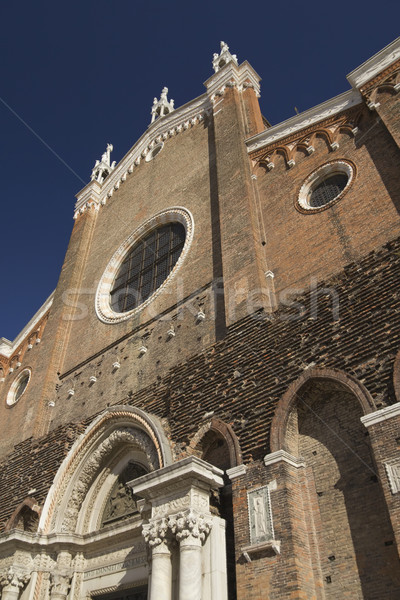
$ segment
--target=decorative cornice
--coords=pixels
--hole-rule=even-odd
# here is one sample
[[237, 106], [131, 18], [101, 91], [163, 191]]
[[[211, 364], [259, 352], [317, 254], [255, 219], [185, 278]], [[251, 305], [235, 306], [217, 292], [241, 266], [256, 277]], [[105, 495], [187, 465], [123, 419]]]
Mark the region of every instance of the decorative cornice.
[[399, 37], [350, 73], [347, 75], [347, 79], [354, 89], [358, 89], [368, 81], [374, 77], [380, 72], [387, 68], [391, 64], [400, 58], [400, 37]]
[[226, 474], [227, 474], [231, 481], [241, 476], [246, 474], [247, 468], [245, 464], [241, 464], [226, 470]]
[[394, 417], [400, 416], [400, 402], [393, 405], [384, 408], [375, 412], [366, 415], [361, 417], [361, 421], [367, 428], [378, 423], [385, 421]]
[[54, 296], [54, 291], [52, 293], [27, 324], [13, 341], [11, 341], [5, 338], [0, 338], [0, 354], [8, 358], [10, 358], [14, 352], [35, 326], [37, 326], [40, 321], [45, 315], [49, 310], [53, 302]]
[[305, 463], [303, 459], [294, 456], [290, 454], [283, 450], [280, 450], [267, 455], [264, 458], [264, 465], [269, 466], [276, 463], [284, 462], [296, 468], [305, 467]]
[[247, 149], [249, 153], [253, 152], [288, 136], [303, 129], [350, 108], [361, 103], [362, 99], [361, 94], [355, 90], [350, 90], [333, 98], [306, 111], [268, 129], [246, 140]]
[[205, 484], [207, 487], [215, 489], [223, 486], [222, 471], [216, 467], [205, 462], [195, 456], [190, 456], [156, 471], [151, 472], [128, 483], [134, 493], [148, 500], [158, 498], [161, 490], [165, 494], [168, 489], [175, 491], [181, 486], [185, 487], [189, 481], [195, 480], [200, 485]]
[[85, 186], [77, 195], [77, 201], [75, 207], [74, 220], [93, 203], [100, 207], [105, 204], [126, 180], [133, 171], [156, 145], [186, 130], [203, 121], [205, 117], [212, 109], [208, 95], [204, 94], [170, 113], [155, 120], [148, 129], [119, 163], [112, 172], [99, 187], [93, 186], [94, 181]]

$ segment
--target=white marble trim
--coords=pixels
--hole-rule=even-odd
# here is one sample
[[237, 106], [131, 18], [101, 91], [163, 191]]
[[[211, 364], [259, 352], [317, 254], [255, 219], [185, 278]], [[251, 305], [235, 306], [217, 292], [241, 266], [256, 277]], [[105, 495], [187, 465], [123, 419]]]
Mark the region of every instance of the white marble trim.
[[353, 88], [359, 88], [364, 84], [389, 66], [395, 61], [400, 59], [400, 37], [397, 37], [394, 41], [367, 60], [349, 74], [347, 75], [347, 79]]
[[246, 140], [249, 153], [268, 145], [311, 125], [363, 102], [360, 93], [356, 90], [350, 90], [331, 99], [285, 121], [267, 129], [264, 131]]
[[281, 462], [285, 462], [290, 465], [296, 468], [305, 467], [304, 459], [296, 457], [290, 454], [283, 450], [279, 450], [275, 452], [265, 456], [264, 459], [264, 465], [267, 466], [277, 463]]
[[400, 403], [396, 403], [396, 404], [389, 406], [370, 414], [361, 417], [361, 421], [367, 428], [371, 426], [384, 421], [400, 415]]

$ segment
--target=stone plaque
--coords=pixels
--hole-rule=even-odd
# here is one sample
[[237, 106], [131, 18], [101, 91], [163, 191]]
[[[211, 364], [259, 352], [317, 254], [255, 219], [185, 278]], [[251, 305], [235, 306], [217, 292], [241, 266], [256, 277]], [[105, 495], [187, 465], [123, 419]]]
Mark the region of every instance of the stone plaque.
[[270, 495], [268, 486], [264, 486], [248, 493], [248, 505], [249, 515], [250, 535], [251, 543], [254, 544], [274, 539], [270, 502]]
[[400, 460], [396, 458], [395, 460], [389, 461], [385, 463], [385, 468], [387, 473], [390, 486], [392, 493], [395, 494], [400, 491]]

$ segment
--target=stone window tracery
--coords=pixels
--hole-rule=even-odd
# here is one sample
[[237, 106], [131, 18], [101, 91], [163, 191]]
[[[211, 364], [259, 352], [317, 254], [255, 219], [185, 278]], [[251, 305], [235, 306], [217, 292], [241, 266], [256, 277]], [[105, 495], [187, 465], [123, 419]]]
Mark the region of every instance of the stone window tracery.
[[20, 399], [25, 392], [28, 385], [31, 377], [31, 373], [30, 369], [24, 369], [19, 375], [13, 382], [8, 393], [7, 397], [6, 402], [8, 406], [12, 406], [16, 404]]
[[355, 173], [355, 166], [349, 161], [340, 160], [323, 165], [310, 174], [304, 182], [300, 189], [298, 197], [295, 205], [300, 212], [307, 213], [312, 213], [324, 210], [339, 201], [348, 190], [354, 179]]
[[161, 286], [170, 273], [180, 257], [185, 241], [185, 227], [180, 223], [173, 222], [154, 229], [135, 244], [125, 257], [117, 274], [110, 294], [111, 298], [111, 309], [117, 313], [124, 313], [137, 307], [144, 301], [148, 299], [157, 288]]
[[118, 323], [127, 319], [141, 311], [158, 296], [175, 275], [188, 253], [194, 235], [194, 224], [192, 215], [187, 209], [180, 207], [173, 207], [151, 217], [136, 229], [121, 245], [114, 253], [100, 280], [96, 295], [96, 312], [99, 319], [106, 323]]

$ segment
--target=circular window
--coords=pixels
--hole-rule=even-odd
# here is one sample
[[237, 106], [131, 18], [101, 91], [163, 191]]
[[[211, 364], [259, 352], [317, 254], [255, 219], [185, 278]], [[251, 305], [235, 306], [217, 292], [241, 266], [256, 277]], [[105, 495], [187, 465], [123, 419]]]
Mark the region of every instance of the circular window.
[[19, 375], [13, 382], [8, 393], [6, 401], [9, 406], [11, 406], [17, 403], [24, 393], [27, 387], [30, 380], [31, 374], [30, 369], [24, 369]]
[[189, 249], [193, 235], [193, 219], [189, 211], [180, 207], [170, 209], [151, 218], [142, 225], [130, 236], [123, 243], [113, 255], [100, 281], [96, 296], [96, 311], [98, 316], [102, 321], [110, 323], [122, 321], [132, 316], [149, 304], [162, 290], [172, 278], [183, 261]]
[[146, 156], [145, 161], [148, 162], [155, 158], [163, 148], [165, 143], [161, 142], [152, 149]]
[[325, 209], [338, 201], [348, 189], [354, 178], [355, 167], [352, 163], [345, 161], [339, 161], [326, 164], [319, 168], [310, 175], [303, 184], [300, 190], [296, 207], [302, 212], [316, 212]]

